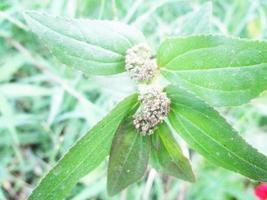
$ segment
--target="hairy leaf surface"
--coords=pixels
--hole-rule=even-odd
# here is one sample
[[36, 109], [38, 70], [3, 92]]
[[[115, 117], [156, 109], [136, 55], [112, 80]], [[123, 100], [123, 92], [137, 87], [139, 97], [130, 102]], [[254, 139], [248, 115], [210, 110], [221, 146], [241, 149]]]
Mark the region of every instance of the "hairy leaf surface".
[[257, 96], [262, 92], [267, 89], [267, 42], [252, 41], [241, 39], [229, 38], [221, 36], [201, 35], [203, 36], [195, 36], [180, 38], [172, 38], [168, 39], [162, 43], [158, 52], [157, 60], [162, 72], [171, 82], [191, 91], [206, 101], [215, 106], [232, 106], [246, 103], [253, 98]]
[[119, 104], [101, 121], [95, 126], [73, 146], [51, 171], [42, 179], [40, 183], [37, 187], [33, 192], [29, 198], [31, 200], [41, 200], [39, 199], [53, 200], [62, 199], [67, 196], [70, 191], [79, 179], [87, 174], [98, 166], [106, 157], [109, 153], [112, 142], [112, 139], [120, 123], [127, 114], [132, 107], [137, 104], [137, 95], [135, 94], [124, 100]]
[[260, 153], [239, 136], [237, 132], [230, 126], [220, 114], [201, 100], [192, 94], [173, 86], [169, 86], [166, 90], [168, 95], [172, 102], [171, 111], [169, 115], [169, 119], [172, 125], [176, 130], [190, 146], [212, 162], [227, 169], [237, 172], [255, 180], [262, 181], [267, 181], [267, 157]]
[[116, 74], [124, 71], [124, 57], [127, 49], [138, 43], [144, 41], [144, 37], [142, 33], [132, 27], [122, 23], [114, 21], [88, 20], [86, 19], [71, 19], [53, 16], [32, 11], [26, 13], [25, 16], [29, 26], [33, 32], [39, 36], [39, 37], [49, 49], [62, 63], [80, 70], [89, 75], [95, 74], [100, 75]]

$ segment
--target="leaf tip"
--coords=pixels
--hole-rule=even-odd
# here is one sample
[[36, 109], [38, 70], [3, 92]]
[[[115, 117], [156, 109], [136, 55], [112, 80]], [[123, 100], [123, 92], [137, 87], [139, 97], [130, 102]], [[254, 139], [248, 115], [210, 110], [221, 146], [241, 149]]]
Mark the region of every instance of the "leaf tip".
[[112, 197], [116, 195], [122, 191], [124, 189], [119, 190], [114, 188], [113, 185], [109, 184], [107, 184], [107, 192], [110, 197]]
[[196, 182], [196, 178], [192, 170], [191, 173], [188, 175], [187, 180], [192, 183]]

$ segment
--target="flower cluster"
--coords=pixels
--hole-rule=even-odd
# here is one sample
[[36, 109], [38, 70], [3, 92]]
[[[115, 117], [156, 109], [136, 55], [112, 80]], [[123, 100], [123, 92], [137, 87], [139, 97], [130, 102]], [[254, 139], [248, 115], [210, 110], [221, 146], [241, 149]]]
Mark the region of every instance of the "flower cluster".
[[154, 76], [157, 70], [157, 67], [156, 60], [152, 58], [152, 52], [148, 45], [144, 43], [143, 43], [136, 45], [131, 48], [127, 50], [125, 60], [125, 67], [129, 74], [132, 79], [138, 82], [149, 82]]
[[141, 104], [139, 110], [135, 113], [133, 123], [135, 127], [139, 132], [140, 134], [145, 135], [149, 135], [153, 134], [155, 126], [162, 122], [164, 120], [168, 113], [170, 109], [170, 101], [167, 96], [165, 92], [163, 92], [158, 88], [151, 88], [151, 89], [144, 93], [139, 96], [139, 99]]

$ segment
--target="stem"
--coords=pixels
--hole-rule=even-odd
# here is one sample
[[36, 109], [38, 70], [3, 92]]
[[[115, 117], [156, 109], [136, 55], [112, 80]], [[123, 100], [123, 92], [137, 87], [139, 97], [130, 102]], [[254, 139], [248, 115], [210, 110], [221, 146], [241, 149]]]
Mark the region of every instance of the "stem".
[[144, 189], [143, 198], [141, 199], [146, 200], [150, 199], [149, 198], [150, 193], [154, 180], [156, 177], [157, 172], [154, 169], [150, 169], [146, 184]]
[[185, 198], [185, 196], [188, 186], [186, 183], [184, 183], [181, 188], [181, 190], [177, 198], [177, 200], [184, 200]]
[[100, 9], [98, 17], [98, 19], [102, 19], [103, 15], [103, 13], [105, 5], [105, 0], [101, 0], [100, 5]]
[[124, 190], [123, 190], [120, 196], [120, 200], [126, 200], [127, 196], [127, 188]]

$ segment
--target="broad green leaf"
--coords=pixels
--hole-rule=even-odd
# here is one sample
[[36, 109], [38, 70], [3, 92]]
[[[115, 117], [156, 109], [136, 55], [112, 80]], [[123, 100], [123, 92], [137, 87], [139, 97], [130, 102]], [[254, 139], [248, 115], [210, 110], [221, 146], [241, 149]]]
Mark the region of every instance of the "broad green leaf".
[[137, 95], [135, 94], [124, 100], [119, 104], [101, 121], [95, 126], [72, 147], [69, 151], [48, 174], [42, 179], [40, 183], [30, 196], [29, 199], [32, 200], [38, 200], [42, 199], [49, 200], [53, 200], [62, 199], [67, 196], [69, 192], [79, 179], [87, 174], [98, 166], [106, 157], [109, 153], [112, 142], [112, 139], [120, 123], [123, 119], [137, 102]]
[[124, 57], [126, 50], [136, 44], [144, 41], [144, 37], [142, 33], [132, 27], [122, 23], [114, 21], [88, 20], [84, 19], [71, 19], [59, 17], [55, 17], [53, 16], [32, 11], [26, 13], [25, 17], [29, 26], [33, 32], [39, 36], [39, 37], [49, 49], [62, 63], [80, 70], [89, 75], [99, 74], [98, 75], [116, 74], [124, 71]]
[[160, 172], [169, 175], [188, 181], [193, 182], [195, 179], [189, 160], [184, 156], [179, 146], [176, 142], [172, 135], [170, 130], [166, 123], [164, 122], [165, 123], [161, 124], [152, 136], [152, 146], [151, 144], [152, 150], [151, 152], [152, 156], [152, 163], [155, 168]]
[[146, 170], [147, 165], [149, 157], [149, 145], [147, 136], [143, 136], [137, 132], [132, 123], [132, 115], [129, 116], [120, 126], [113, 140], [110, 155], [108, 170], [107, 188], [110, 195], [114, 195], [118, 193], [129, 185], [137, 181], [142, 178]]
[[211, 24], [212, 6], [211, 2], [206, 2], [208, 3], [203, 4], [199, 9], [195, 10], [184, 16], [179, 19], [176, 28], [177, 29], [174, 34], [185, 35], [207, 34], [210, 33]]
[[168, 39], [160, 46], [157, 57], [158, 64], [161, 68], [162, 74], [173, 83], [193, 92], [198, 96], [214, 106], [228, 106], [239, 105], [247, 102], [258, 95], [262, 92], [267, 89], [267, 42], [263, 41], [262, 42], [231, 38], [220, 36], [213, 36], [195, 36], [180, 38], [172, 38]]
[[168, 117], [173, 127], [183, 138], [190, 146], [212, 162], [222, 167], [239, 173], [253, 179], [260, 181], [267, 181], [267, 157], [260, 153], [246, 142], [225, 120], [219, 113], [194, 95], [183, 90], [173, 86], [169, 86], [166, 90], [168, 96], [171, 100], [171, 111]]

